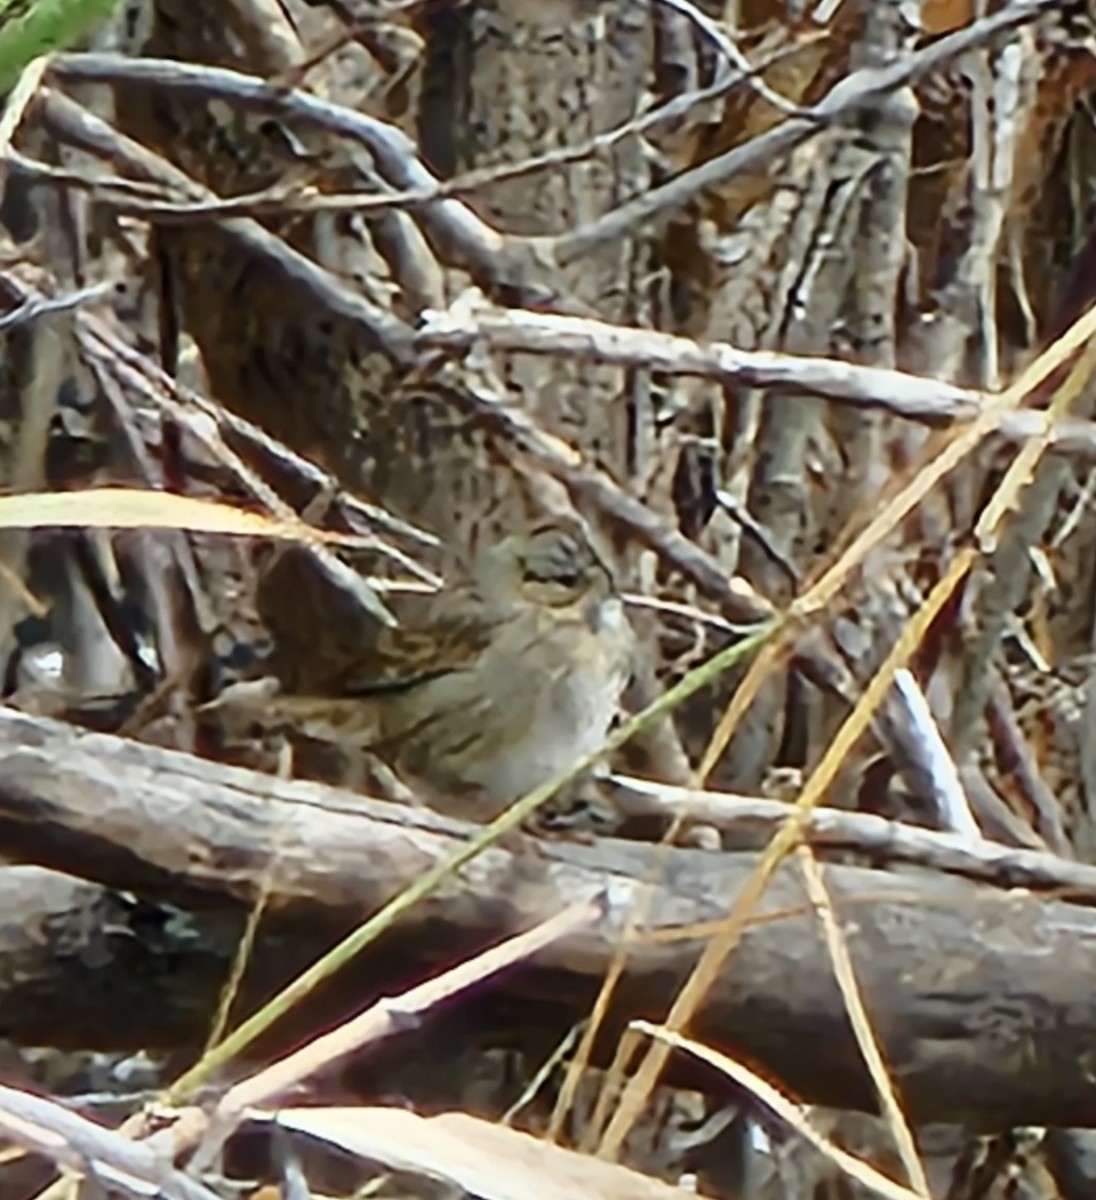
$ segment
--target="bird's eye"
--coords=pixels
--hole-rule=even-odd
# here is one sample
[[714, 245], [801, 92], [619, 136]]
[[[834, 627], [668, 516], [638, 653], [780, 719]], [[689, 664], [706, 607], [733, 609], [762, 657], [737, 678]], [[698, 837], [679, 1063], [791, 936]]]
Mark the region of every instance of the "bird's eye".
[[577, 587], [582, 582], [582, 574], [577, 570], [562, 570], [554, 566], [546, 570], [543, 565], [528, 564], [523, 574], [524, 580], [529, 583], [552, 584], [567, 588]]

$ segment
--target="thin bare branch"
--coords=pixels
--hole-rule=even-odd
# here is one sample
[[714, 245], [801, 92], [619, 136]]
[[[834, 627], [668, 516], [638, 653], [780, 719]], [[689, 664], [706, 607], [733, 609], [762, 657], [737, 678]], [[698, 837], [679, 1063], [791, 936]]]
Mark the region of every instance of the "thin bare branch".
[[[318, 301], [335, 312], [360, 322], [371, 331], [387, 352], [395, 356], [408, 349], [411, 330], [393, 315], [368, 302], [354, 289], [254, 221], [243, 218], [227, 218], [220, 223], [223, 228], [248, 248], [275, 263], [295, 281], [313, 293]], [[199, 200], [217, 200], [216, 196], [165, 160], [73, 101], [47, 87], [41, 95], [41, 111], [43, 118], [56, 135], [95, 154], [125, 165], [142, 177], [154, 179]]]
[[895, 695], [900, 700], [913, 740], [919, 748], [919, 758], [925, 767], [926, 777], [931, 781], [938, 813], [944, 827], [959, 833], [969, 840], [980, 841], [982, 835], [962, 786], [958, 772], [932, 714], [927, 700], [912, 672], [904, 668], [895, 674]]
[[[117, 180], [125, 195], [112, 198], [119, 204], [144, 213], [164, 216], [233, 215], [260, 215], [267, 211], [379, 211], [425, 205], [478, 191], [488, 186], [595, 156], [638, 134], [644, 134], [666, 122], [680, 119], [696, 106], [718, 98], [743, 85], [752, 86], [783, 111], [800, 111], [762, 85], [758, 77], [765, 69], [801, 51], [808, 37], [780, 48], [752, 67], [724, 36], [720, 46], [739, 67], [722, 73], [710, 86], [676, 95], [661, 105], [582, 142], [553, 148], [516, 161], [470, 170], [448, 180], [437, 179], [422, 165], [421, 183], [395, 185], [397, 190], [382, 194], [309, 192], [277, 185], [259, 193], [204, 203], [166, 196], [143, 195]], [[347, 136], [345, 121], [359, 129], [362, 141], [371, 147], [378, 137], [395, 153], [417, 152], [400, 131], [372, 117], [322, 101], [307, 92], [293, 92], [305, 100], [294, 114]], [[240, 80], [249, 79], [268, 90], [262, 93], [247, 91], [243, 98], [270, 105], [285, 95], [286, 89], [234, 72], [212, 73], [214, 69], [197, 65], [192, 69], [205, 73], [205, 88], [215, 93], [219, 84], [227, 86], [226, 94], [240, 98]], [[479, 256], [480, 235], [486, 238], [488, 250], [499, 235], [488, 227], [481, 231], [472, 219], [447, 232], [458, 235], [454, 244]], [[117, 65], [105, 61], [109, 56], [68, 54], [56, 60], [61, 70], [78, 76], [83, 69], [111, 72]], [[89, 187], [90, 181], [68, 171], [69, 182]], [[328, 124], [327, 115], [337, 110], [339, 122]], [[47, 164], [35, 164], [32, 169], [41, 171]], [[55, 168], [57, 178], [66, 173]]]
[[[422, 346], [465, 351], [482, 342], [497, 350], [569, 357], [684, 376], [695, 376], [757, 389], [792, 390], [854, 407], [876, 408], [900, 417], [928, 424], [966, 423], [975, 419], [990, 398], [990, 394], [894, 369], [866, 366], [836, 359], [741, 349], [724, 342], [702, 342], [658, 331], [622, 326], [592, 319], [518, 309], [503, 309], [484, 304], [459, 304], [442, 313], [427, 312], [415, 336]], [[1096, 422], [1078, 419], [1056, 421], [1051, 429], [1051, 451], [1085, 460], [1096, 460]], [[1021, 442], [1046, 435], [1047, 423], [1043, 411], [1025, 409], [1005, 412], [997, 431], [1010, 441]]]
[[569, 444], [544, 432], [527, 414], [495, 398], [464, 388], [448, 392], [454, 408], [478, 420], [495, 438], [500, 447], [561, 481], [572, 495], [659, 555], [666, 565], [682, 573], [733, 622], [752, 626], [772, 618], [774, 607], [741, 577], [728, 578], [725, 567], [651, 508], [630, 494], [604, 471], [588, 464]]
[[1042, 13], [1053, 8], [1056, 0], [1016, 0], [1002, 9], [936, 41], [886, 67], [860, 70], [842, 79], [806, 116], [796, 117], [630, 201], [580, 229], [555, 240], [555, 257], [560, 264], [573, 263], [596, 252], [601, 246], [632, 234], [636, 229], [651, 222], [664, 221], [703, 190], [748, 172], [759, 170], [845, 116], [936, 69], [965, 52], [1037, 19]]
[[[50, 66], [63, 78], [92, 82], [123, 83], [188, 90], [204, 96], [227, 97], [243, 104], [301, 119], [366, 146], [384, 178], [396, 188], [436, 194], [440, 181], [419, 159], [416, 145], [398, 128], [365, 114], [296, 89], [277, 86], [239, 71], [186, 62], [103, 54], [58, 55]], [[420, 217], [429, 233], [482, 273], [493, 277], [505, 239], [458, 200], [444, 198], [420, 201]], [[219, 198], [206, 194], [204, 202], [220, 203]]]
[[92, 303], [110, 293], [115, 285], [109, 281], [94, 284], [53, 297], [26, 294], [26, 298], [14, 308], [0, 317], [0, 332], [8, 331], [47, 315], [65, 311]]
[[0, 1131], [7, 1138], [28, 1150], [50, 1159], [60, 1167], [92, 1178], [109, 1187], [146, 1200], [150, 1196], [161, 1196], [168, 1200], [220, 1200], [215, 1193], [175, 1168], [150, 1146], [140, 1144], [68, 1110], [55, 1102], [0, 1084]]
[[198, 1154], [206, 1156], [217, 1149], [249, 1107], [271, 1103], [301, 1080], [329, 1066], [353, 1052], [418, 1024], [431, 1009], [521, 962], [557, 940], [572, 935], [606, 913], [602, 897], [594, 896], [567, 906], [562, 912], [397, 996], [385, 998], [362, 1013], [264, 1068], [258, 1073], [234, 1085], [221, 1099], [212, 1118], [211, 1128], [218, 1136], [204, 1139]]
[[[1023, 849], [984, 839], [974, 843], [956, 832], [932, 830], [870, 814], [820, 807], [813, 810], [803, 830], [803, 838], [818, 849], [847, 850], [864, 855], [874, 862], [899, 862], [979, 880], [998, 886], [1060, 891], [1079, 899], [1096, 886], [1096, 867], [1045, 852]], [[785, 802], [752, 795], [680, 787], [617, 774], [613, 778], [628, 793], [621, 800], [629, 812], [674, 816], [680, 814], [712, 825], [724, 833], [726, 843], [734, 849], [761, 848], [790, 813]]]
[[3, 112], [0, 116], [0, 163], [6, 158], [10, 149], [10, 144], [30, 104], [38, 90], [49, 62], [48, 57], [42, 56], [32, 60], [23, 70], [15, 86], [7, 99]]

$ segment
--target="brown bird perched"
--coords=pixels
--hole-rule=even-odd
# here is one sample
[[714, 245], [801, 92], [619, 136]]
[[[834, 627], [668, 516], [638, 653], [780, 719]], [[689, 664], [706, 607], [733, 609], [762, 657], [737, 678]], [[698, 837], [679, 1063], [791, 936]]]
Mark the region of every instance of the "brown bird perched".
[[471, 578], [409, 607], [396, 628], [385, 628], [316, 695], [278, 694], [245, 702], [263, 724], [292, 725], [309, 735], [366, 750], [387, 764], [432, 807], [455, 816], [483, 820], [602, 744], [630, 673], [633, 637], [610, 573], [577, 523], [554, 518], [497, 544], [483, 556]]

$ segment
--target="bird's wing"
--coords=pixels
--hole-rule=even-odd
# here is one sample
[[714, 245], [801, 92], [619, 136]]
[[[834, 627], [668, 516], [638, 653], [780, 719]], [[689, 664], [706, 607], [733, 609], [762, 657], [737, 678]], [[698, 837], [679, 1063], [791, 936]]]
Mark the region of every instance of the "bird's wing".
[[497, 622], [478, 595], [469, 588], [449, 592], [416, 619], [409, 619], [397, 627], [384, 629], [370, 646], [348, 667], [341, 681], [341, 693], [347, 696], [367, 696], [385, 692], [402, 691], [465, 666], [476, 659], [488, 646]]

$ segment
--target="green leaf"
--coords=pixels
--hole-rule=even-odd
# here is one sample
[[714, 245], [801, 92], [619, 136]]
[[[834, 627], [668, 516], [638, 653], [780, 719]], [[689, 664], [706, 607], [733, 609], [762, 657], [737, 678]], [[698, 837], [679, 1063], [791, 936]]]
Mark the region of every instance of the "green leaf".
[[27, 65], [38, 56], [62, 50], [70, 46], [107, 19], [118, 5], [119, 0], [0, 0], [0, 94], [7, 92], [16, 82]]

